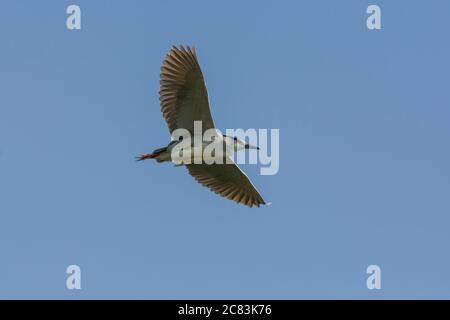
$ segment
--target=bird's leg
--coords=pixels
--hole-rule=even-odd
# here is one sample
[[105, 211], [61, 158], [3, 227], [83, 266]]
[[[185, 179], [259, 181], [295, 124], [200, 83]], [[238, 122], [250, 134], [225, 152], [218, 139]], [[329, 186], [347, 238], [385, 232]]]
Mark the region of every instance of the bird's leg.
[[136, 157], [136, 161], [142, 161], [148, 159], [152, 159], [156, 158], [166, 151], [166, 148], [161, 148], [156, 150], [152, 153], [140, 155], [141, 156]]
[[136, 161], [142, 161], [147, 159], [151, 159], [155, 157], [154, 154], [144, 154], [136, 157]]

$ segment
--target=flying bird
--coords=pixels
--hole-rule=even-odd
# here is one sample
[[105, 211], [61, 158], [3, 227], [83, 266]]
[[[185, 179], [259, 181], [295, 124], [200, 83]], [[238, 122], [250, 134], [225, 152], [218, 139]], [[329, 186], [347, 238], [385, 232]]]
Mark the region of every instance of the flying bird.
[[[171, 134], [177, 129], [186, 129], [194, 137], [194, 121], [201, 121], [203, 131], [216, 128], [211, 114], [207, 89], [205, 82], [196, 54], [195, 48], [174, 46], [166, 56], [161, 67], [160, 82], [160, 107]], [[198, 163], [184, 164], [192, 176], [201, 184], [221, 196], [250, 207], [254, 206], [258, 207], [266, 203], [260, 194], [244, 172], [243, 172], [230, 157], [227, 162], [223, 164], [216, 163], [210, 164], [204, 162]], [[173, 140], [165, 147], [157, 149], [150, 153], [137, 157], [138, 161], [149, 159], [154, 159], [158, 162], [171, 161], [171, 153], [173, 149], [180, 141]], [[223, 135], [218, 131], [217, 143], [223, 143], [226, 147], [236, 151], [244, 149], [260, 149], [257, 147], [249, 144], [235, 137]]]

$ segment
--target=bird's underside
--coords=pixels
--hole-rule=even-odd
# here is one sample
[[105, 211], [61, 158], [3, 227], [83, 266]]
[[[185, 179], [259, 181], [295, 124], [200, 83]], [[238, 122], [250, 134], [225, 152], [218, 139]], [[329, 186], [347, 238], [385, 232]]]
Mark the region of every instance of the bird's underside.
[[[180, 46], [179, 48], [173, 47], [166, 56], [161, 67], [160, 84], [160, 100], [161, 110], [171, 133], [175, 130], [180, 128], [187, 129], [193, 137], [194, 131], [194, 121], [201, 121], [203, 132], [208, 129], [216, 128], [211, 114], [207, 90], [200, 66], [198, 62], [194, 48]], [[185, 165], [192, 176], [201, 184], [221, 196], [250, 207], [265, 204], [264, 200], [246, 175], [233, 161], [231, 164], [189, 164]], [[170, 161], [170, 143], [168, 147], [155, 150], [152, 154], [143, 155], [138, 160], [153, 158], [160, 162], [165, 161]]]

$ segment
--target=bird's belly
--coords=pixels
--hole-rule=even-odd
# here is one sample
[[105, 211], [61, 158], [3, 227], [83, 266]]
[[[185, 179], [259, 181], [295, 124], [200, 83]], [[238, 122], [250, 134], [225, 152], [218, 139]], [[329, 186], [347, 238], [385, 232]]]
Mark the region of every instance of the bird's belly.
[[223, 144], [213, 143], [205, 143], [201, 146], [189, 146], [182, 149], [179, 154], [177, 154], [175, 158], [172, 157], [172, 161], [176, 163], [180, 163], [180, 161], [184, 163], [200, 163], [204, 161], [208, 163], [215, 163], [213, 162], [223, 163], [223, 159], [227, 159], [227, 155], [231, 155], [232, 151], [223, 148]]

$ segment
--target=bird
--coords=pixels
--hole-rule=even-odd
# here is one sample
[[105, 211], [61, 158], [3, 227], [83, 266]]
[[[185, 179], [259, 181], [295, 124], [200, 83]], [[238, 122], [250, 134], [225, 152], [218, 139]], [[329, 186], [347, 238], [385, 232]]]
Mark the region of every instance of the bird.
[[[171, 134], [177, 129], [185, 129], [194, 136], [194, 121], [201, 121], [202, 127], [202, 132], [209, 129], [216, 129], [211, 112], [209, 101], [208, 92], [200, 65], [197, 58], [195, 47], [181, 45], [172, 47], [163, 60], [160, 76], [160, 108]], [[216, 163], [208, 164], [204, 162], [198, 163], [180, 164], [185, 166], [190, 174], [195, 180], [215, 193], [223, 197], [249, 207], [265, 205], [265, 201], [248, 177], [227, 154], [228, 161], [224, 163]], [[171, 161], [171, 155], [173, 148], [183, 139], [173, 140], [165, 147], [159, 148], [150, 153], [143, 154], [137, 157], [136, 161], [141, 161], [154, 158], [157, 162], [164, 162]], [[222, 134], [218, 131], [217, 143], [223, 143], [226, 148], [230, 148], [234, 151], [246, 149], [259, 149], [259, 147], [248, 144], [240, 139]]]

